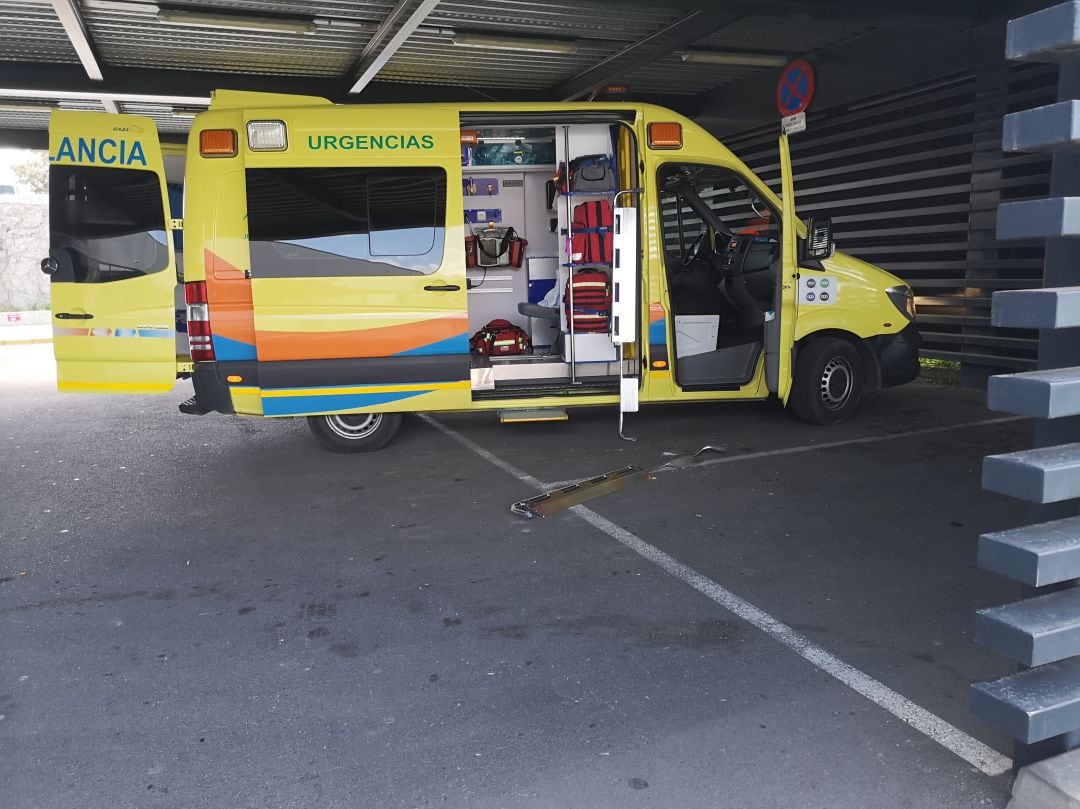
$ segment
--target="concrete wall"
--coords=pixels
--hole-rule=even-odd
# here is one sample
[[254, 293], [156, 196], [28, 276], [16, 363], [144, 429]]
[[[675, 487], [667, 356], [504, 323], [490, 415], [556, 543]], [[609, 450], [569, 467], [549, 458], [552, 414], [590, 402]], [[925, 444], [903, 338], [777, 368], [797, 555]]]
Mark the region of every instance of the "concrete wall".
[[24, 197], [14, 201], [0, 200], [0, 311], [25, 310], [47, 306], [49, 302], [49, 279], [40, 270], [40, 261], [48, 254], [48, 207], [46, 198], [38, 200]]

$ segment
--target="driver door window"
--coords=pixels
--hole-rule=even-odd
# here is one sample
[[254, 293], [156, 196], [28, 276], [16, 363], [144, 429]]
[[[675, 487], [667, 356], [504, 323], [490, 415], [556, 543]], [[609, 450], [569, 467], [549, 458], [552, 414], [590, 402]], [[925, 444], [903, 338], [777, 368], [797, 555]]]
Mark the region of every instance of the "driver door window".
[[662, 221], [665, 251], [669, 268], [673, 261], [680, 262], [694, 242], [707, 228], [702, 218], [687, 201], [684, 191], [689, 188], [698, 195], [731, 233], [756, 235], [779, 241], [779, 217], [754, 194], [739, 175], [722, 167], [685, 164], [667, 164], [661, 170], [660, 179]]

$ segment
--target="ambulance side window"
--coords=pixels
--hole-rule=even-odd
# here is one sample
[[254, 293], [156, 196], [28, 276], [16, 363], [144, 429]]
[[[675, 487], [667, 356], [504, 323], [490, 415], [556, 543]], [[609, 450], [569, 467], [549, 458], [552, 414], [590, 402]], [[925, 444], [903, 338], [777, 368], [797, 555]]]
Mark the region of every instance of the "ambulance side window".
[[402, 276], [431, 274], [440, 268], [444, 254], [446, 203], [446, 174], [442, 168], [340, 168], [248, 169], [246, 177], [252, 277]]
[[106, 283], [152, 274], [164, 270], [169, 264], [160, 178], [155, 172], [144, 170], [64, 165], [53, 165], [50, 170], [50, 256], [57, 262], [59, 269], [52, 277], [55, 282]]

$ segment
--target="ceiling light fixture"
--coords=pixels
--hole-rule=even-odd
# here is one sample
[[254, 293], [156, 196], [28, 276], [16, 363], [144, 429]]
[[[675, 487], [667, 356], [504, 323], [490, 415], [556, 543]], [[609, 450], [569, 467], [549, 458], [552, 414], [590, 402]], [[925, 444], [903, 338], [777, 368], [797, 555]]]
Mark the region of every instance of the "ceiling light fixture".
[[51, 105], [41, 104], [0, 103], [0, 112], [29, 113], [50, 113], [55, 107]]
[[490, 36], [470, 34], [457, 34], [452, 41], [453, 46], [496, 50], [525, 51], [559, 54], [573, 54], [577, 52], [577, 45], [572, 42], [565, 42], [556, 40]]
[[279, 17], [262, 17], [198, 12], [174, 9], [159, 9], [156, 16], [160, 22], [176, 25], [223, 29], [281, 33], [312, 34], [319, 28], [314, 21]]
[[751, 53], [708, 51], [687, 51], [680, 54], [681, 60], [688, 63], [758, 67], [782, 67], [791, 60], [787, 55]]

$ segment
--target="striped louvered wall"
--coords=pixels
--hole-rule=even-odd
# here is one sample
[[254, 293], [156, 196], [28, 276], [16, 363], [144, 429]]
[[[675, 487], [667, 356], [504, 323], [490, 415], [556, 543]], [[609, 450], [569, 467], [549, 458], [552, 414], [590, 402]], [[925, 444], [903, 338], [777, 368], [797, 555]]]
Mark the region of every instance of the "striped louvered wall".
[[[996, 207], [1002, 201], [1047, 195], [1050, 159], [1039, 155], [1003, 155], [1001, 148], [1002, 116], [1007, 112], [1054, 101], [1057, 69], [1049, 66], [1011, 67], [1003, 63], [975, 75], [958, 76], [832, 109], [809, 112], [807, 131], [791, 137], [798, 214], [830, 213], [839, 248], [897, 274], [913, 285], [917, 298], [920, 330], [925, 340], [923, 356], [962, 361], [964, 382], [980, 385], [991, 372], [1035, 367], [1036, 333], [989, 327], [990, 297], [994, 290], [1041, 287], [1042, 243], [997, 242], [994, 234]], [[777, 191], [780, 185], [776, 140], [778, 125], [726, 136], [723, 141]]]

